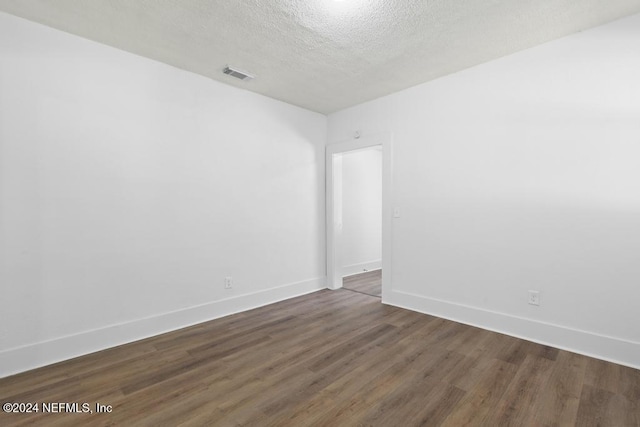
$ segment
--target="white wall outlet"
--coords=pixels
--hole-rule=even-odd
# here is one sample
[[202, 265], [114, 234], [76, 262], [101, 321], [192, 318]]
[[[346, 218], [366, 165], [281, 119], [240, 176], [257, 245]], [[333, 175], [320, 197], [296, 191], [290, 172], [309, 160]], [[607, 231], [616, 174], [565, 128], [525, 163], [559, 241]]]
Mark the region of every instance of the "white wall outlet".
[[401, 214], [400, 209], [399, 207], [394, 207], [393, 212], [393, 217], [396, 218], [400, 218]]
[[233, 286], [233, 280], [231, 276], [226, 276], [225, 279], [224, 285], [225, 289], [231, 289]]
[[540, 305], [540, 292], [538, 291], [533, 290], [529, 290], [529, 293], [528, 304], [538, 306]]

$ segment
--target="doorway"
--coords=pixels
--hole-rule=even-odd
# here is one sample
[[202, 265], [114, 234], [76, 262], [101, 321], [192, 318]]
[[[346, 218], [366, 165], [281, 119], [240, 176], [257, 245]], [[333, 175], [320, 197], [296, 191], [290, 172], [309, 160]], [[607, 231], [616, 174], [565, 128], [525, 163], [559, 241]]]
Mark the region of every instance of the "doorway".
[[352, 291], [381, 298], [381, 263], [382, 259], [381, 248], [382, 190], [382, 147], [379, 145], [342, 153], [342, 266], [343, 288]]
[[[326, 162], [327, 254], [327, 288], [332, 289], [349, 288], [354, 291], [370, 294], [375, 293], [382, 297], [382, 302], [388, 302], [391, 294], [391, 255], [390, 251], [391, 235], [391, 134], [383, 133], [364, 137], [329, 145], [326, 150]], [[377, 189], [380, 193], [376, 202], [371, 194], [356, 194], [349, 181], [350, 170], [345, 168], [354, 164], [354, 159], [361, 158], [356, 163], [367, 157], [373, 158], [377, 155], [380, 161], [378, 173], [382, 184]], [[344, 204], [343, 196], [353, 196], [355, 193], [358, 203], [368, 203], [368, 209], [374, 209], [377, 202], [378, 218], [371, 217], [358, 219], [369, 227], [367, 232], [361, 223], [356, 229], [344, 229], [345, 225], [357, 223], [353, 216], [362, 213], [362, 209], [353, 210]], [[366, 247], [366, 241], [358, 248], [346, 239], [355, 237], [362, 239], [379, 239], [380, 245], [378, 253]], [[378, 235], [371, 231], [377, 223]]]

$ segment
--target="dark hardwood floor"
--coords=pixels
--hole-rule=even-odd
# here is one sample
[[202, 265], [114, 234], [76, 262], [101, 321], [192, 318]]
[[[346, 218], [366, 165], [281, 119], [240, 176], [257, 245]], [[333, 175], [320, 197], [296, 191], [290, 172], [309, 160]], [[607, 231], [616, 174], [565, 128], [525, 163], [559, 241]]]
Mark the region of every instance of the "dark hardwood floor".
[[381, 287], [382, 285], [382, 270], [375, 270], [373, 271], [365, 272], [349, 276], [343, 277], [343, 288], [353, 291], [358, 292], [377, 297], [381, 297], [382, 291]]
[[326, 290], [53, 365], [0, 380], [0, 402], [72, 402], [113, 405], [112, 413], [90, 414], [61, 413], [15, 414], [0, 413], [0, 426], [33, 425], [218, 426], [354, 426], [358, 425], [393, 426], [636, 426], [640, 425], [640, 371], [379, 303], [381, 299], [345, 290]]

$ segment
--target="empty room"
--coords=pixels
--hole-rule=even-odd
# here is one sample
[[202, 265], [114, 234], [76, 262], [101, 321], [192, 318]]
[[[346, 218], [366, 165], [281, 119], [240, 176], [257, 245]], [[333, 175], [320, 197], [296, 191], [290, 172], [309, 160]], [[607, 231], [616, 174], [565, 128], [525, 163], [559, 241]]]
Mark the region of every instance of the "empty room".
[[640, 0], [488, 0], [466, 1], [300, 0], [0, 0], [0, 426], [31, 426], [640, 426]]

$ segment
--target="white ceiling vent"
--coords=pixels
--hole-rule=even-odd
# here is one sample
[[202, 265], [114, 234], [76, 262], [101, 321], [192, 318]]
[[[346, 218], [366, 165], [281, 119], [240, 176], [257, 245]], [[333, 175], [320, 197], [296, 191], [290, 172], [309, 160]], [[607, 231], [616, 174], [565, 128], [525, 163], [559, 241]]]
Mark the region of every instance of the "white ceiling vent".
[[227, 66], [223, 69], [223, 73], [224, 73], [242, 80], [245, 81], [249, 81], [251, 80], [255, 77], [249, 74], [239, 70]]

